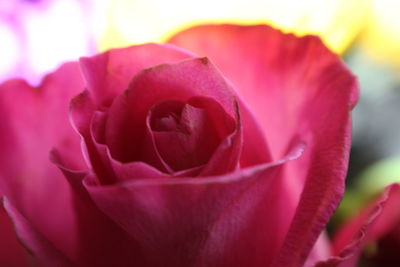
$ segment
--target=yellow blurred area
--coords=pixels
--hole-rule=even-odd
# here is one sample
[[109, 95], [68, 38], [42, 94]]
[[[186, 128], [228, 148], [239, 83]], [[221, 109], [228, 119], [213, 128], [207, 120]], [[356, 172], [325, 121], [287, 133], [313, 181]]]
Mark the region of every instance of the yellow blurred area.
[[264, 0], [237, 0], [223, 1], [213, 0], [193, 1], [165, 0], [109, 0], [107, 8], [107, 27], [104, 34], [100, 40], [100, 50], [124, 46], [135, 43], [152, 42], [162, 42], [176, 32], [194, 25], [202, 23], [212, 23], [269, 24], [280, 28], [288, 32], [294, 32], [299, 35], [310, 34], [319, 35], [331, 49], [338, 53], [344, 52], [364, 28], [369, 18], [370, 0], [282, 0], [278, 1]]
[[373, 57], [376, 60], [383, 61], [394, 65], [398, 68], [400, 68], [400, 1], [396, 0], [375, 0], [371, 2], [371, 17], [362, 37], [360, 41], [362, 47], [368, 55]]

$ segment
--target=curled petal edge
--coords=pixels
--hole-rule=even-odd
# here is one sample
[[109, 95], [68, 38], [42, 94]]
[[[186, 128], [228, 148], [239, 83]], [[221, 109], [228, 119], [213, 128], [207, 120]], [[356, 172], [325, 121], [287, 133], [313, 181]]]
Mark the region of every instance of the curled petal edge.
[[18, 238], [21, 243], [31, 254], [36, 255], [38, 262], [42, 262], [51, 263], [52, 266], [57, 266], [64, 267], [73, 266], [73, 263], [62, 253], [48, 240], [40, 233], [36, 230], [30, 222], [13, 206], [6, 197], [3, 197], [1, 203], [6, 211], [12, 222], [16, 233]]
[[389, 199], [392, 192], [395, 188], [400, 189], [400, 184], [392, 184], [387, 186], [382, 194], [373, 206], [367, 217], [366, 221], [362, 225], [360, 229], [355, 234], [351, 240], [341, 250], [338, 254], [331, 257], [325, 261], [322, 261], [315, 264], [314, 267], [334, 267], [339, 266], [341, 267], [356, 266], [357, 258], [359, 255], [367, 238], [369, 229], [374, 225], [379, 218], [383, 211], [386, 204]]
[[[281, 165], [289, 161], [294, 160], [300, 157], [306, 148], [306, 144], [304, 142], [300, 142], [293, 147], [285, 157], [279, 160], [272, 162], [256, 165], [258, 166], [249, 167], [232, 172], [226, 175], [221, 176], [221, 175], [205, 177], [173, 177], [169, 178], [161, 177], [163, 178], [137, 179], [131, 180], [109, 185], [98, 186], [96, 182], [92, 180], [90, 176], [86, 176], [83, 181], [84, 185], [87, 187], [98, 187], [100, 191], [103, 189], [121, 186], [137, 186], [160, 185], [185, 184], [207, 184], [228, 183], [247, 178], [252, 176], [256, 173], [264, 170], [270, 168]], [[236, 174], [240, 173], [240, 175]]]

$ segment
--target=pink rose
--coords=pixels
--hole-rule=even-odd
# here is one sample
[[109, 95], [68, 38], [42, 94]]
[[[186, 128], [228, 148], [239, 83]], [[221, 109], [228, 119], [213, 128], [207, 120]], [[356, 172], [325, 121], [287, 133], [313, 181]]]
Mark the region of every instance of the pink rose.
[[350, 111], [357, 99], [357, 82], [338, 57], [329, 51], [318, 38], [310, 36], [299, 38], [265, 26], [245, 26], [222, 25], [196, 27], [178, 34], [165, 45], [149, 44], [112, 50], [90, 58], [82, 58], [79, 63], [68, 63], [46, 77], [37, 89], [20, 80], [12, 80], [0, 85], [1, 135], [0, 193], [5, 196], [4, 205], [15, 226], [18, 237], [31, 252], [38, 263], [53, 266], [264, 266], [299, 266], [313, 264], [329, 255], [324, 235], [320, 234], [342, 197], [350, 144]]
[[333, 256], [327, 260], [319, 263], [317, 266], [322, 267], [347, 267], [356, 266], [357, 262], [363, 266], [378, 267], [382, 266], [389, 267], [395, 267], [400, 265], [400, 258], [399, 254], [400, 248], [400, 184], [392, 184], [386, 188], [378, 198], [342, 227], [336, 235], [333, 244]]

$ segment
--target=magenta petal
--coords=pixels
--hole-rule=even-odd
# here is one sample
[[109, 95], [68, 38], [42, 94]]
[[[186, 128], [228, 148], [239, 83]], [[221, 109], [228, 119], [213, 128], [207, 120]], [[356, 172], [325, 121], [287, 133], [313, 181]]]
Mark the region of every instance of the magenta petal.
[[324, 262], [320, 262], [314, 266], [323, 267], [354, 267], [358, 265], [362, 251], [367, 245], [373, 242], [377, 243], [386, 236], [394, 235], [391, 237], [397, 240], [397, 245], [393, 244], [393, 247], [381, 248], [385, 250], [383, 252], [378, 249], [376, 253], [383, 254], [373, 258], [369, 259], [371, 266], [397, 266], [399, 262], [398, 253], [400, 241], [399, 229], [400, 225], [400, 184], [393, 184], [387, 187], [379, 197], [377, 201], [364, 210], [357, 216], [345, 225], [336, 235], [334, 241], [334, 255]]
[[62, 149], [68, 148], [68, 152], [65, 154], [66, 160], [72, 166], [79, 168], [84, 166], [78, 137], [70, 125], [68, 117], [69, 99], [83, 89], [83, 84], [78, 63], [69, 63], [62, 66], [53, 73], [45, 77], [40, 85], [34, 88], [20, 80], [11, 80], [0, 85], [0, 118], [1, 122], [0, 139], [0, 195], [6, 196], [9, 201], [32, 226], [39, 233], [47, 240], [56, 245], [58, 250], [67, 255], [72, 255], [75, 249], [74, 220], [73, 208], [70, 202], [70, 187], [61, 173], [49, 160], [49, 154], [51, 149], [56, 146]]
[[108, 186], [98, 186], [93, 184], [89, 176], [84, 183], [91, 197], [99, 208], [133, 237], [143, 249], [145, 257], [149, 259], [151, 266], [206, 266], [210, 267], [225, 266], [241, 266], [264, 267], [272, 260], [273, 254], [267, 252], [274, 248], [279, 237], [280, 233], [275, 227], [279, 223], [274, 216], [277, 209], [281, 209], [274, 200], [275, 195], [282, 193], [279, 184], [283, 163], [296, 158], [300, 155], [303, 148], [299, 147], [283, 160], [237, 171], [226, 175], [214, 177], [155, 179], [130, 180], [126, 182]]
[[357, 101], [358, 87], [354, 77], [343, 64], [338, 56], [329, 51], [317, 37], [309, 36], [299, 38], [291, 34], [285, 34], [268, 26], [209, 25], [195, 27], [182, 32], [173, 37], [170, 42], [195, 52], [201, 56], [206, 55], [217, 65], [225, 77], [232, 81], [239, 94], [252, 110], [264, 133], [273, 159], [279, 158], [290, 143], [297, 139], [305, 141], [308, 148], [303, 157], [295, 162], [289, 163], [282, 180], [286, 193], [277, 197], [276, 201], [286, 203], [286, 218], [282, 218], [281, 231], [287, 233], [276, 253], [275, 266], [291, 266], [303, 264], [314, 243], [342, 197], [344, 188], [344, 180], [347, 168], [350, 143], [350, 111]]
[[126, 48], [114, 49], [104, 53], [88, 58], [81, 58], [80, 62], [87, 84], [87, 88], [92, 94], [94, 101], [97, 106], [109, 106], [115, 97], [126, 89], [133, 76], [142, 69], [148, 68], [159, 64], [176, 62], [194, 56], [188, 52], [170, 45], [146, 44]]
[[[183, 102], [173, 101], [168, 101], [162, 102], [154, 106], [147, 117], [147, 125], [152, 141], [154, 147], [161, 160], [174, 170], [174, 176], [176, 171], [177, 172], [201, 166], [203, 168], [198, 175], [205, 176], [227, 173], [235, 169], [238, 165], [238, 157], [240, 156], [241, 142], [240, 120], [236, 123], [234, 118], [230, 117], [216, 101], [210, 98], [202, 97], [195, 97], [189, 99], [185, 105]], [[176, 114], [172, 117], [162, 117], [162, 114], [167, 115], [172, 113], [174, 105]], [[180, 109], [176, 105], [180, 103]], [[151, 150], [148, 147], [145, 151]]]
[[23, 242], [25, 246], [32, 250], [36, 259], [39, 263], [41, 262], [47, 265], [52, 266], [68, 267], [73, 265], [63, 254], [59, 252], [53, 244], [37, 231], [29, 221], [20, 214], [16, 208], [12, 206], [6, 198], [4, 198], [3, 203], [4, 207], [11, 218], [18, 236]]
[[243, 141], [241, 156], [240, 161], [240, 166], [243, 168], [267, 162], [271, 162], [272, 158], [269, 149], [265, 136], [259, 124], [256, 120], [255, 117], [245, 103], [241, 99], [238, 95], [238, 101], [240, 109], [240, 113], [242, 128]]
[[107, 145], [104, 144], [103, 138], [105, 122], [107, 117], [106, 113], [97, 111], [92, 115], [92, 120], [90, 124], [91, 128], [90, 132], [91, 138], [90, 142], [95, 150], [92, 151], [98, 163], [104, 166], [107, 166], [107, 173], [101, 172], [96, 175], [99, 184], [107, 184], [130, 179], [137, 179], [161, 177], [166, 177], [166, 175], [152, 166], [144, 162], [140, 161], [131, 162], [127, 163], [123, 163], [113, 158]]
[[73, 188], [73, 201], [76, 220], [76, 229], [77, 233], [76, 252], [73, 256], [73, 262], [78, 266], [135, 266], [135, 264], [139, 266], [147, 266], [141, 254], [141, 249], [134, 240], [106, 216], [96, 207], [82, 184], [82, 180], [91, 174], [84, 171], [73, 171], [65, 167], [62, 158], [57, 151], [52, 151], [52, 160], [60, 169]]
[[104, 156], [103, 150], [98, 147], [94, 138], [95, 137], [103, 137], [104, 127], [104, 119], [101, 112], [96, 111], [92, 98], [89, 91], [85, 91], [73, 98], [71, 102], [70, 113], [72, 124], [81, 137], [81, 143], [82, 149], [87, 166], [91, 168], [99, 177], [103, 184], [111, 183], [115, 180], [115, 176], [106, 156]]
[[[100, 177], [97, 175], [92, 182], [99, 185], [130, 180], [133, 179], [145, 179], [164, 178], [168, 178], [171, 176], [144, 162], [138, 161], [123, 163], [113, 158], [107, 145], [101, 143], [102, 139], [103, 125], [106, 118], [106, 114], [98, 111], [96, 111], [92, 117], [91, 130], [91, 137], [97, 158], [101, 160], [102, 164], [106, 164], [109, 168], [109, 173], [108, 177], [104, 177], [104, 174], [100, 173]], [[201, 166], [174, 173], [174, 176], [181, 177], [191, 177], [196, 176], [200, 173], [202, 165]]]
[[126, 93], [122, 94], [115, 99], [109, 111], [107, 124], [106, 125], [105, 142], [108, 146], [114, 158], [122, 162], [141, 161], [139, 152], [146, 149], [142, 147], [145, 136], [146, 122], [147, 114], [154, 105], [160, 102], [168, 100], [177, 100], [185, 102], [191, 98], [199, 96], [211, 98], [218, 102], [227, 114], [238, 121], [237, 108], [235, 104], [235, 96], [232, 89], [211, 62], [204, 58], [188, 59], [175, 64], [166, 64], [147, 69], [137, 74], [133, 79]]
[[179, 101], [165, 101], [154, 106], [149, 113], [147, 119], [147, 130], [151, 136], [152, 142], [161, 160], [166, 163], [168, 167], [173, 171], [179, 171], [203, 165], [209, 160], [219, 142], [218, 136], [214, 133], [204, 109], [192, 106]]
[[[239, 94], [254, 112], [257, 120], [261, 125], [269, 143], [270, 148], [274, 158], [280, 157], [285, 150], [287, 143], [292, 137], [294, 132], [298, 131], [299, 122], [307, 116], [303, 110], [318, 97], [320, 91], [327, 93], [323, 85], [330, 83], [341, 85], [345, 80], [354, 83], [354, 78], [348, 72], [337, 56], [329, 51], [317, 37], [311, 36], [299, 38], [291, 34], [285, 34], [266, 25], [253, 26], [223, 25], [208, 25], [194, 27], [176, 34], [169, 42], [194, 52], [201, 56], [206, 56], [210, 58], [227, 78], [233, 83]], [[354, 106], [357, 99], [358, 90], [353, 90], [350, 98], [346, 99], [349, 106]], [[336, 101], [333, 96], [336, 90], [331, 90], [332, 99], [325, 100]], [[339, 90], [347, 91], [347, 87]], [[310, 116], [309, 120], [315, 117]]]
[[14, 226], [6, 211], [4, 210], [3, 205], [0, 205], [0, 266], [4, 266], [19, 267], [27, 266], [28, 262], [28, 251], [22, 245], [17, 238], [15, 231]]

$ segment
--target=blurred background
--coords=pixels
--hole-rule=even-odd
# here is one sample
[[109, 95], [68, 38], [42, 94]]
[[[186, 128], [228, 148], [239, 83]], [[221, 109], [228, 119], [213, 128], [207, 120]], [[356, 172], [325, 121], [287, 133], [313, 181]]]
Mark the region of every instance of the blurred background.
[[267, 23], [298, 35], [311, 34], [319, 35], [332, 50], [339, 54], [358, 77], [361, 88], [361, 99], [353, 114], [354, 135], [346, 196], [332, 223], [332, 228], [353, 213], [387, 184], [400, 180], [400, 0], [307, 0], [299, 1], [279, 0], [234, 0], [226, 1], [204, 0], [200, 1], [156, 0], [0, 0], [0, 82], [13, 77], [21, 77], [28, 80], [33, 84], [38, 84], [44, 73], [49, 72], [65, 61], [76, 60], [81, 56], [90, 55], [111, 48], [152, 41], [162, 42], [177, 31], [199, 23], [226, 22], [246, 24]]

